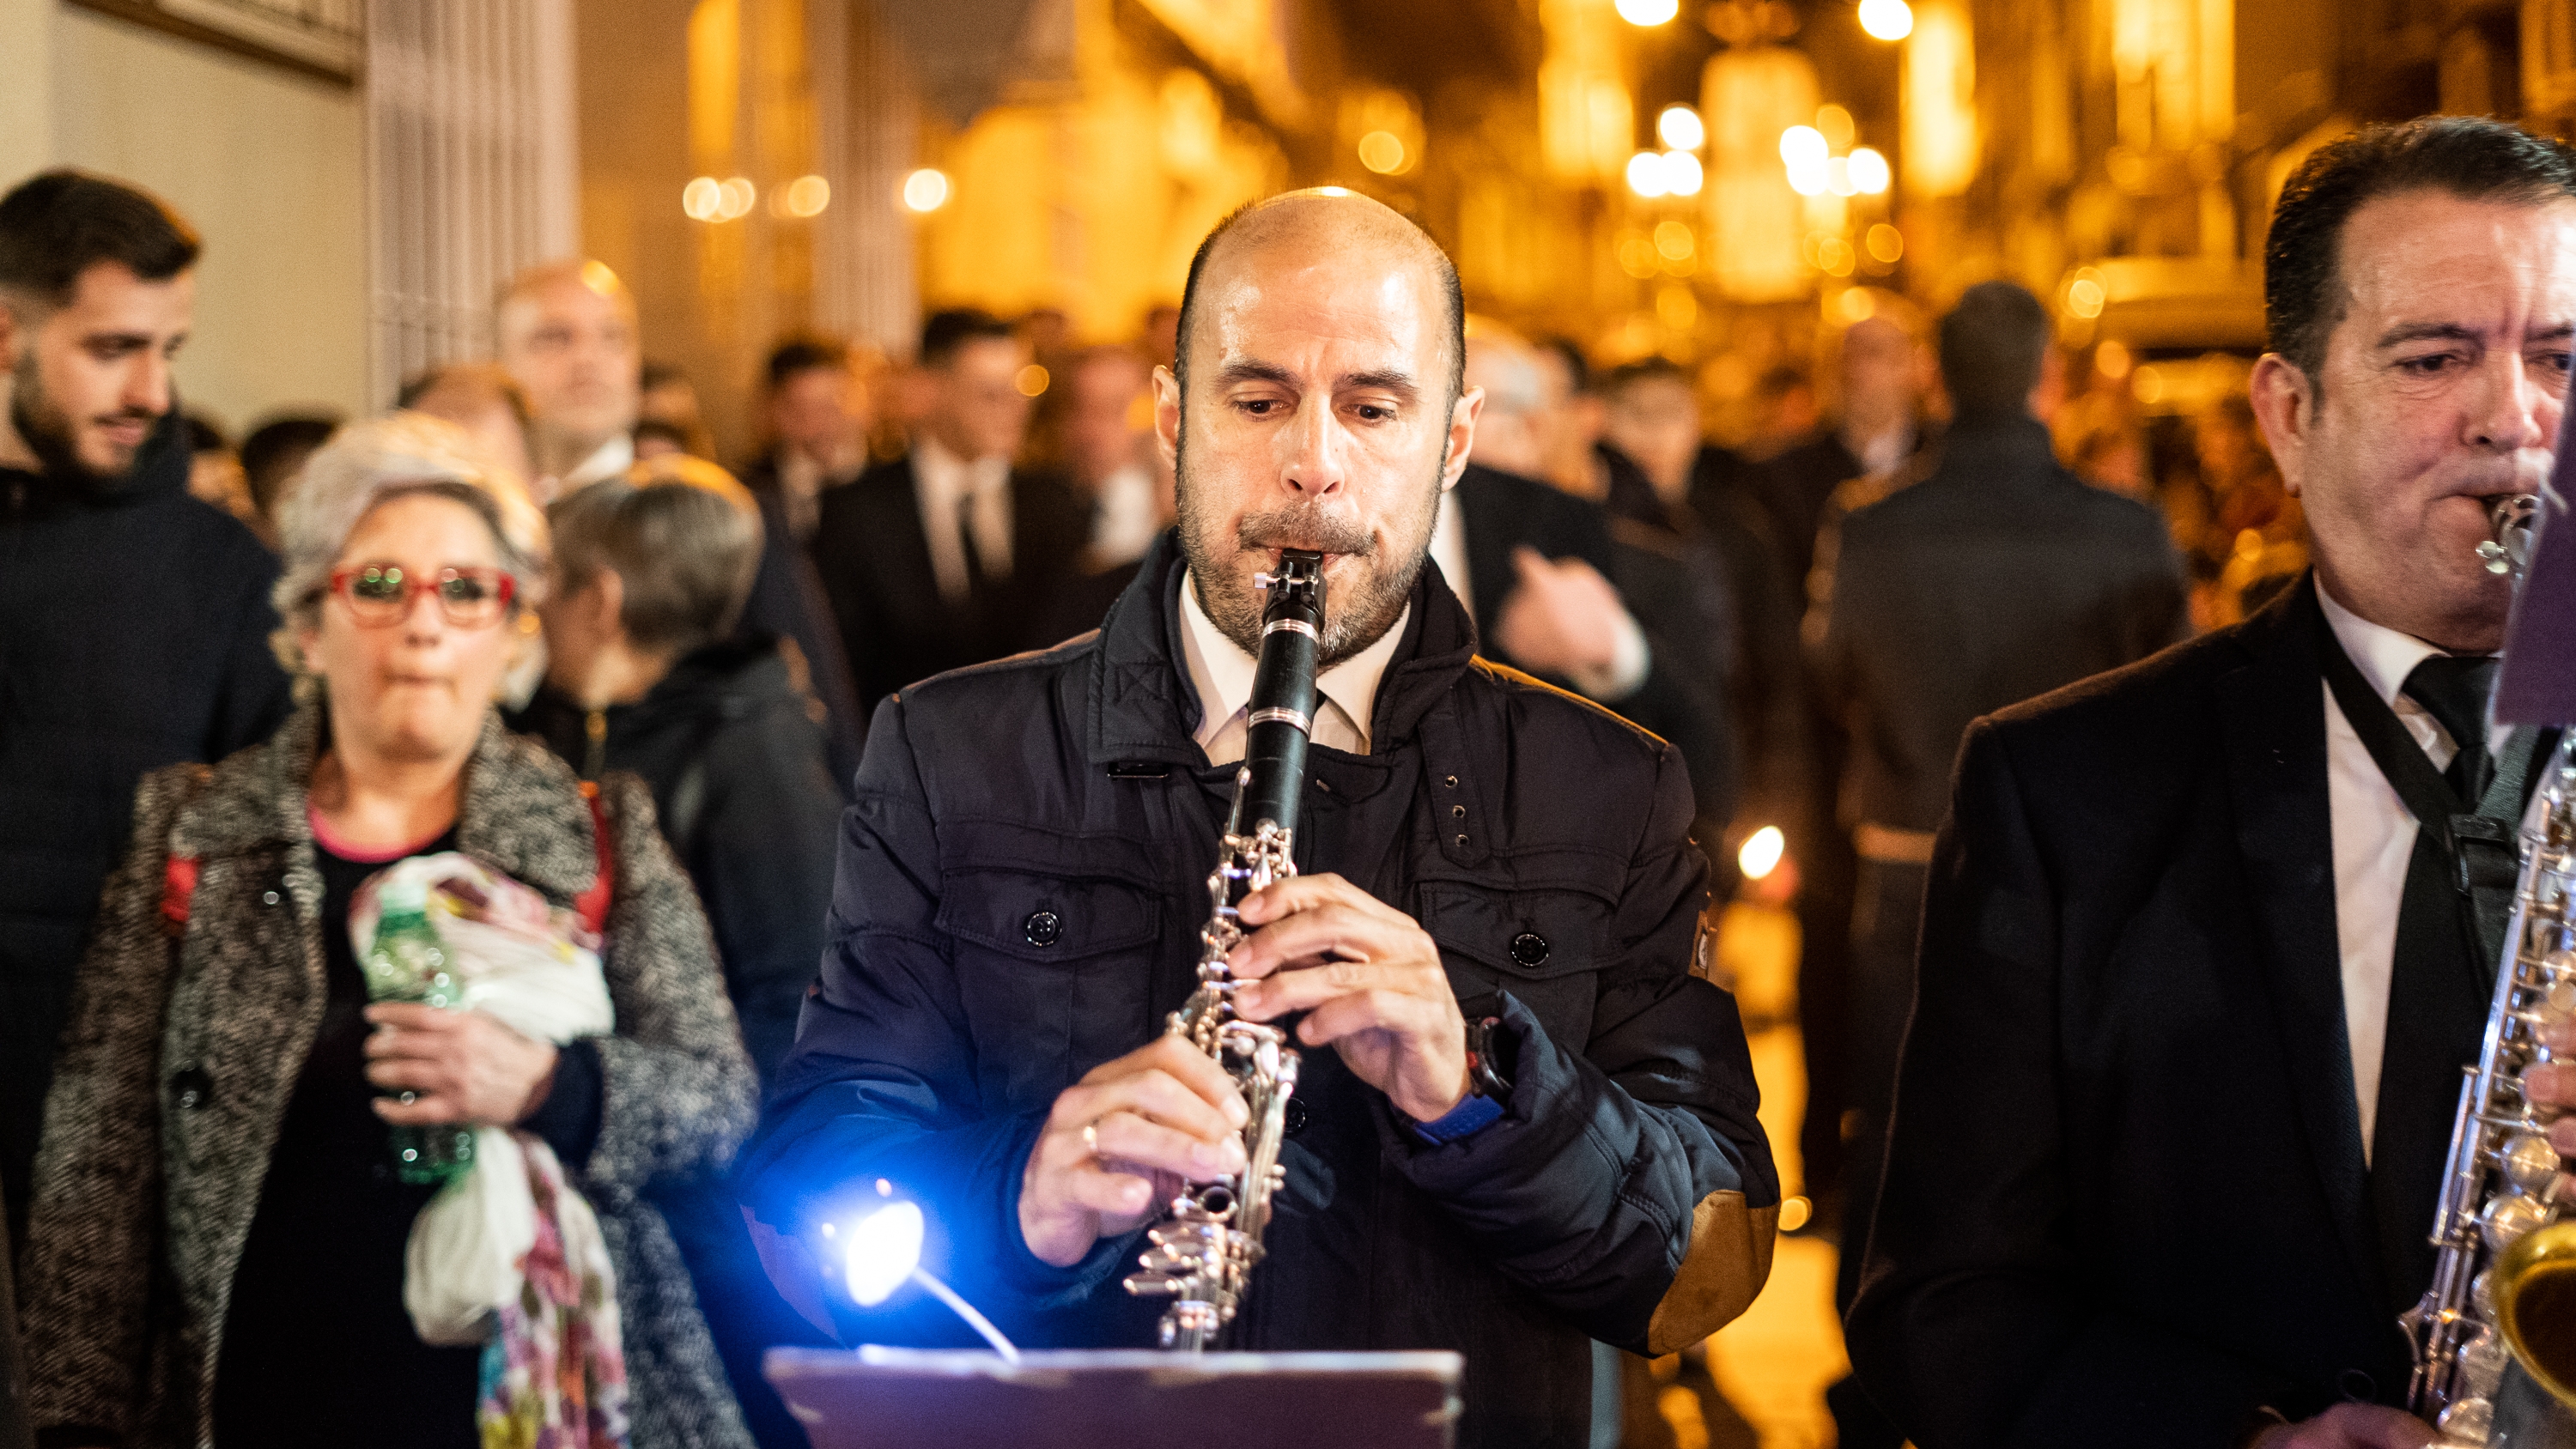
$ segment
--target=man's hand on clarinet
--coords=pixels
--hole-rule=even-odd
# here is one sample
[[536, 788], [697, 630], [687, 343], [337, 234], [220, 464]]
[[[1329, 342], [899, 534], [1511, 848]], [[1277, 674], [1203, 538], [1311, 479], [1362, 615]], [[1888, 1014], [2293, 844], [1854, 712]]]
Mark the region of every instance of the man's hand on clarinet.
[[1248, 1115], [1241, 1093], [1217, 1063], [1183, 1039], [1165, 1034], [1143, 1048], [1103, 1064], [1058, 1096], [1025, 1165], [1018, 1220], [1031, 1254], [1058, 1268], [1078, 1263], [1101, 1237], [1123, 1235], [1151, 1221], [1183, 1180], [1205, 1182], [1244, 1169], [1241, 1131]]
[[1247, 896], [1238, 909], [1251, 934], [1230, 957], [1231, 970], [1246, 983], [1237, 990], [1235, 1008], [1245, 1020], [1270, 1021], [1303, 1011], [1295, 1036], [1303, 1046], [1333, 1045], [1350, 1069], [1415, 1121], [1435, 1121], [1456, 1106], [1469, 1089], [1464, 1022], [1434, 943], [1417, 922], [1332, 873], [1294, 877]]

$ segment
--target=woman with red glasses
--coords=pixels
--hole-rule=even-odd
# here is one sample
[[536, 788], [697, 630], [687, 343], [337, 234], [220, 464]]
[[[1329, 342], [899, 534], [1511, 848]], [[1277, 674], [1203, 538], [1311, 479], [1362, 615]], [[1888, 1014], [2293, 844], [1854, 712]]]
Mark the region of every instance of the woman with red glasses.
[[[494, 703], [534, 631], [547, 547], [544, 520], [517, 483], [487, 468], [452, 424], [404, 413], [347, 428], [313, 459], [283, 515], [280, 653], [298, 673], [302, 707], [274, 738], [212, 767], [179, 766], [145, 778], [128, 858], [105, 892], [48, 1103], [23, 1288], [34, 1423], [49, 1443], [472, 1446], [487, 1442], [748, 1446], [749, 1440], [667, 1229], [644, 1189], [721, 1170], [752, 1121], [755, 1089], [695, 896], [662, 841], [642, 782], [611, 775], [593, 798], [543, 746], [502, 730]], [[520, 1034], [486, 1011], [370, 1001], [350, 918], [362, 886], [394, 862], [445, 852], [532, 888], [574, 941], [599, 943], [614, 1031], [558, 1044]], [[529, 1306], [563, 1277], [614, 1289], [545, 1318], [498, 1307], [482, 1342], [425, 1342], [406, 1300], [444, 1260], [412, 1240], [415, 1219], [442, 1189], [397, 1162], [396, 1128], [413, 1144], [462, 1127], [511, 1129], [511, 1140], [542, 1144], [598, 1225], [541, 1238], [523, 1266]], [[537, 1181], [540, 1213], [563, 1204]], [[576, 1237], [597, 1245], [589, 1278]]]

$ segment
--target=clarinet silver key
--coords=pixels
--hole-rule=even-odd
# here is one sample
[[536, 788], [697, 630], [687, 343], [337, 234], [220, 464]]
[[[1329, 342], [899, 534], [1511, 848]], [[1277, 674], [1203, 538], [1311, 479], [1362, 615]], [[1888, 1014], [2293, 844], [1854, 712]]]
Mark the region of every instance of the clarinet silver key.
[[1202, 1351], [1234, 1317], [1262, 1248], [1272, 1197], [1284, 1179], [1278, 1156], [1300, 1061], [1282, 1029], [1236, 1016], [1228, 955], [1245, 937], [1236, 908], [1251, 893], [1296, 874], [1293, 852], [1309, 729], [1316, 705], [1317, 656], [1324, 605], [1321, 554], [1283, 549], [1278, 572], [1255, 577], [1269, 593], [1249, 710], [1246, 749], [1216, 867], [1208, 879], [1212, 915], [1203, 929], [1198, 988], [1168, 1020], [1168, 1033], [1186, 1038], [1225, 1069], [1243, 1095], [1249, 1112], [1243, 1134], [1247, 1165], [1240, 1174], [1182, 1188], [1147, 1235], [1151, 1246], [1124, 1285], [1131, 1294], [1173, 1298], [1160, 1323], [1164, 1348]]

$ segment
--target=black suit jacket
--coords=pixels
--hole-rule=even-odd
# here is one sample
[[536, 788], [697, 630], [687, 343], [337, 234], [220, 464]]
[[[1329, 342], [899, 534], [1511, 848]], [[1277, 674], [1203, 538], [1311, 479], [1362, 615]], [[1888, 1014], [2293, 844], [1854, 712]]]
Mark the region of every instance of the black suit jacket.
[[1941, 822], [1960, 738], [1976, 717], [2147, 656], [2189, 634], [2185, 578], [2159, 512], [2087, 485], [2057, 464], [2046, 427], [2023, 417], [1960, 422], [1942, 443], [1939, 464], [1928, 478], [1845, 518], [1830, 566], [1834, 583], [1808, 626], [1819, 698], [1848, 741], [1848, 779], [1841, 796], [1847, 818], [1929, 832]]
[[824, 492], [811, 553], [840, 631], [859, 698], [867, 710], [898, 688], [938, 673], [1055, 642], [1038, 636], [1045, 604], [1075, 565], [1087, 534], [1088, 504], [1053, 476], [1013, 469], [1013, 576], [977, 608], [950, 605], [939, 592], [919, 505], [910, 457], [874, 466], [850, 484]]
[[[1649, 642], [1649, 673], [1634, 691], [1621, 699], [1596, 701], [1669, 741], [1681, 752], [1692, 779], [1702, 843], [1713, 848], [1731, 813], [1737, 772], [1731, 708], [1731, 620], [1721, 563], [1713, 549], [1682, 535], [1624, 528], [1601, 507], [1536, 479], [1470, 463], [1457, 484], [1472, 597], [1482, 631], [1518, 583], [1512, 552], [1524, 545], [1550, 559], [1581, 558], [1617, 586]], [[1521, 667], [1488, 638], [1479, 644], [1486, 657]]]
[[2229, 1446], [2261, 1405], [2301, 1419], [2352, 1395], [2400, 1402], [2408, 1364], [2379, 1272], [2341, 997], [2315, 593], [2306, 581], [2244, 623], [1980, 721], [1967, 732], [1926, 898], [1917, 994], [1863, 1286], [1848, 1323], [1849, 1349], [1864, 1386], [1923, 1449], [1976, 1445]]
[[795, 537], [780, 484], [775, 453], [756, 459], [738, 475], [759, 503], [764, 527], [763, 546], [753, 588], [736, 631], [737, 642], [753, 644], [768, 636], [791, 640], [804, 661], [809, 689], [824, 708], [829, 765], [837, 791], [846, 799], [852, 790], [863, 746], [866, 719], [849, 670], [848, 655], [827, 594], [808, 554]]

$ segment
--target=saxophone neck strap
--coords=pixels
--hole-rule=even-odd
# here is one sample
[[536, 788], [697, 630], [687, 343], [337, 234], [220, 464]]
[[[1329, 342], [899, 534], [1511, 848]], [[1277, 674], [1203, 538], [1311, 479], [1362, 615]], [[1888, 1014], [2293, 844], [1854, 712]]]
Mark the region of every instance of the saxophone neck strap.
[[2532, 778], [2533, 763], [2542, 752], [2554, 748], [2556, 732], [2517, 728], [2497, 754], [2493, 778], [2477, 802], [2464, 801], [2390, 707], [2360, 674], [2320, 609], [2315, 616], [2315, 629], [2325, 680], [2340, 710], [2382, 774], [2449, 863], [2452, 882], [2467, 906], [2480, 962], [2491, 963], [2499, 958], [2518, 870], [2516, 829]]

